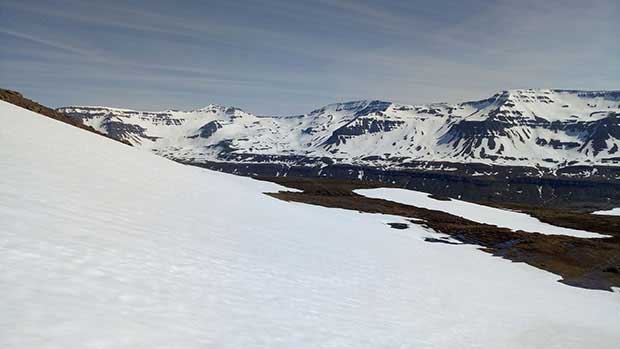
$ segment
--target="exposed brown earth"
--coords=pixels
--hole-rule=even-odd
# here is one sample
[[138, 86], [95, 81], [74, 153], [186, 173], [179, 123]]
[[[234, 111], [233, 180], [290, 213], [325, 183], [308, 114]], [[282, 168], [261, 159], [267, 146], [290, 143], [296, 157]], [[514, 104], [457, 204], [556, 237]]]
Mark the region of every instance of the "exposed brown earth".
[[85, 130], [129, 145], [129, 143], [127, 142], [120, 141], [100, 132], [89, 126], [84, 125], [82, 123], [52, 109], [26, 98], [21, 93], [14, 91], [0, 88], [0, 99], [7, 102], [51, 118], [71, 125]]
[[[620, 166], [573, 166], [571, 170], [564, 168], [558, 171], [562, 175], [545, 175], [540, 178], [538, 168], [520, 166], [492, 166], [474, 163], [460, 164], [444, 162], [434, 164], [458, 169], [446, 171], [430, 169], [394, 169], [387, 167], [375, 167], [333, 163], [331, 158], [306, 158], [302, 156], [282, 156], [239, 154], [233, 152], [228, 161], [211, 161], [171, 158], [176, 161], [213, 170], [247, 176], [323, 178], [357, 181], [362, 171], [364, 180], [383, 183], [400, 188], [420, 191], [432, 194], [438, 197], [452, 197], [473, 202], [486, 202], [494, 205], [508, 203], [530, 206], [592, 211], [609, 209], [620, 206]], [[597, 172], [597, 176], [580, 177], [576, 173]], [[481, 176], [475, 174], [488, 171], [496, 174]], [[252, 162], [244, 162], [245, 157], [252, 157]], [[316, 161], [320, 161], [322, 165], [316, 165]]]
[[267, 194], [279, 199], [335, 208], [351, 209], [362, 212], [395, 215], [412, 219], [414, 223], [420, 224], [419, 220], [427, 227], [450, 236], [454, 239], [464, 243], [482, 246], [481, 250], [516, 262], [523, 262], [535, 267], [551, 272], [562, 277], [561, 282], [573, 286], [611, 291], [611, 287], [620, 287], [620, 232], [617, 228], [620, 223], [620, 217], [608, 216], [594, 216], [585, 212], [521, 207], [522, 211], [533, 215], [550, 224], [606, 234], [612, 236], [608, 238], [581, 238], [559, 235], [546, 235], [534, 232], [516, 231], [491, 225], [478, 223], [440, 211], [431, 210], [380, 199], [369, 198], [353, 193], [354, 189], [385, 187], [385, 184], [378, 183], [336, 180], [278, 177], [276, 178], [259, 178], [304, 191], [302, 192], [280, 192]]
[[620, 217], [616, 216], [602, 215], [596, 215], [590, 214], [592, 209], [582, 208], [572, 210], [538, 207], [530, 207], [508, 203], [504, 203], [500, 205], [489, 205], [503, 208], [507, 208], [523, 212], [535, 217], [541, 221], [547, 223], [568, 228], [585, 230], [613, 236], [620, 237]]

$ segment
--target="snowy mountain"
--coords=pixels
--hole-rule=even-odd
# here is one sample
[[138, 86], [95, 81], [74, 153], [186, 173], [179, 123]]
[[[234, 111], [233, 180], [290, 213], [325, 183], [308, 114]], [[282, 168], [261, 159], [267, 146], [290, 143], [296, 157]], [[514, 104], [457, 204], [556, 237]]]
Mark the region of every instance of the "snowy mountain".
[[502, 91], [485, 100], [452, 104], [405, 105], [373, 100], [332, 104], [300, 116], [258, 116], [233, 107], [210, 105], [199, 110], [150, 112], [103, 107], [65, 107], [57, 110], [113, 137], [171, 158], [189, 162], [215, 161], [241, 163], [269, 162], [294, 164], [299, 162], [319, 164], [323, 162], [361, 165], [396, 169], [414, 167], [418, 164], [431, 162], [466, 163], [557, 168], [575, 165], [620, 166], [620, 91], [520, 90]]
[[[620, 304], [618, 293], [581, 289], [557, 283], [557, 276], [521, 263], [495, 258], [474, 246], [425, 243], [425, 238], [442, 236], [414, 223], [406, 232], [390, 228], [384, 223], [405, 220], [397, 217], [283, 202], [262, 193], [280, 190], [280, 186], [175, 163], [7, 103], [0, 101], [0, 264], [0, 284], [3, 300], [0, 304], [0, 348], [199, 348], [286, 347], [290, 348], [343, 347], [537, 348], [542, 347], [583, 348], [616, 348], [619, 341]], [[113, 110], [148, 129], [142, 132], [156, 141], [136, 135], [135, 130], [93, 114], [92, 121], [147, 145], [180, 139], [190, 142], [202, 139], [199, 129], [213, 120], [222, 125], [203, 129], [206, 134], [212, 130], [235, 133], [257, 121], [265, 126], [275, 121], [213, 106], [193, 113], [169, 112], [162, 115]], [[177, 130], [186, 130], [191, 138], [183, 138]], [[331, 119], [323, 112], [317, 112], [316, 118]]]

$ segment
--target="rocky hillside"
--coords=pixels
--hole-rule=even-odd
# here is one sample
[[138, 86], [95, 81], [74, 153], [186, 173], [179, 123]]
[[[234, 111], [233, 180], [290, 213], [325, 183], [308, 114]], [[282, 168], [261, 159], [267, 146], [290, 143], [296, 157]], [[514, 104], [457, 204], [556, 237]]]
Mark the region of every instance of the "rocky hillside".
[[72, 118], [62, 113], [24, 97], [21, 93], [12, 90], [4, 89], [0, 89], [0, 100], [2, 100], [34, 112], [71, 125], [94, 133], [118, 140], [122, 142], [128, 143], [122, 140], [112, 137], [106, 133], [101, 132], [90, 126], [84, 124], [81, 119]]

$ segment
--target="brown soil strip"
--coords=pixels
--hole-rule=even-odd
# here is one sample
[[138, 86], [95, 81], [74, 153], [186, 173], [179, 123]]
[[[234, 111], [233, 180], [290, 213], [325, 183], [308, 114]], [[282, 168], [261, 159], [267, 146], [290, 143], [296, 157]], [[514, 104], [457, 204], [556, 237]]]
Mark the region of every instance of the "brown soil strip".
[[620, 234], [616, 227], [620, 224], [620, 217], [606, 216], [594, 216], [584, 212], [568, 211], [557, 212], [551, 209], [529, 208], [522, 207], [519, 209], [533, 215], [550, 224], [608, 234], [613, 237], [588, 239], [559, 235], [547, 235], [522, 231], [516, 231], [491, 225], [478, 223], [440, 211], [431, 210], [380, 199], [368, 198], [354, 193], [353, 189], [372, 188], [386, 185], [374, 183], [351, 181], [302, 178], [279, 177], [275, 178], [259, 178], [304, 191], [269, 193], [268, 195], [282, 200], [305, 203], [327, 207], [355, 210], [360, 212], [389, 214], [424, 221], [423, 225], [436, 231], [449, 235], [454, 239], [463, 243], [480, 245], [483, 251], [517, 262], [522, 262], [561, 276], [563, 283], [579, 287], [612, 291], [610, 287], [620, 287]]
[[0, 99], [23, 108], [48, 117], [71, 125], [85, 130], [120, 142], [129, 145], [129, 143], [111, 137], [98, 131], [91, 127], [85, 125], [79, 121], [73, 119], [68, 116], [58, 112], [55, 110], [44, 106], [38, 103], [26, 98], [18, 92], [0, 88]]

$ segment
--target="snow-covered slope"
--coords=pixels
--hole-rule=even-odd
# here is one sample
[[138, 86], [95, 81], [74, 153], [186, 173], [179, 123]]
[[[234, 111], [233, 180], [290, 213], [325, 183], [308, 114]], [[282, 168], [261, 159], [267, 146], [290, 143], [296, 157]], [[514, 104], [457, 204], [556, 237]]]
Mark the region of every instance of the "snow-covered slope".
[[400, 218], [281, 202], [261, 193], [280, 189], [275, 185], [177, 164], [0, 101], [0, 249], [0, 348], [102, 348], [307, 347], [570, 348], [615, 348], [620, 340], [620, 294], [582, 289], [554, 282], [558, 277], [529, 266], [493, 257], [469, 246], [424, 243], [423, 238], [434, 234], [416, 226], [406, 230], [394, 230], [383, 224]]
[[376, 188], [374, 189], [361, 189], [355, 190], [356, 193], [367, 197], [374, 198], [383, 199], [408, 205], [446, 212], [456, 216], [462, 217], [472, 221], [508, 228], [514, 231], [521, 230], [529, 232], [537, 232], [548, 235], [565, 235], [586, 238], [599, 238], [608, 236], [581, 230], [555, 226], [541, 221], [524, 213], [477, 204], [454, 199], [444, 200], [440, 200], [433, 198], [427, 193], [397, 188]]
[[261, 117], [233, 108], [213, 105], [194, 111], [143, 112], [103, 107], [66, 107], [58, 110], [114, 137], [169, 157], [186, 161], [269, 162], [292, 162], [312, 158], [319, 164], [324, 157], [342, 163], [398, 168], [422, 162], [478, 163], [556, 168], [572, 165], [620, 165], [620, 91], [514, 90], [500, 92], [486, 100], [453, 104], [403, 105], [380, 101], [362, 101], [332, 104], [303, 115], [286, 117]]

